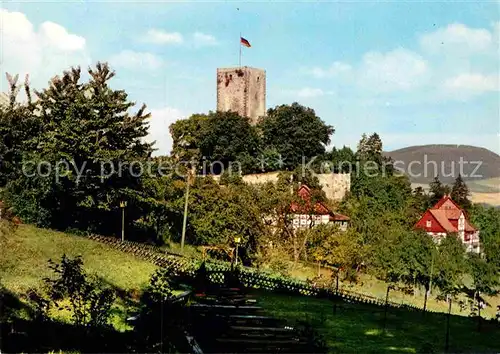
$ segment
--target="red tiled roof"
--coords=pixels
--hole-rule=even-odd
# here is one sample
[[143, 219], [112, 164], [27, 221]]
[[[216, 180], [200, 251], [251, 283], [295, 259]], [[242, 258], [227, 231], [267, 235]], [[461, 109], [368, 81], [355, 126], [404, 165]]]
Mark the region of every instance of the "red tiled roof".
[[329, 207], [322, 202], [319, 201], [315, 203], [314, 208], [311, 208], [310, 201], [311, 196], [311, 192], [310, 188], [306, 185], [301, 185], [298, 190], [297, 194], [305, 203], [297, 203], [293, 202], [290, 207], [290, 210], [295, 213], [307, 214], [311, 214], [311, 212], [316, 215], [330, 215], [330, 221], [348, 221], [351, 219], [349, 217], [341, 214], [336, 213], [330, 210]]
[[[439, 200], [435, 205], [424, 214], [420, 220], [416, 225], [416, 227], [423, 227], [428, 231], [432, 231], [436, 228], [433, 226], [429, 228], [424, 225], [423, 220], [427, 213], [430, 213], [443, 229], [446, 233], [458, 232], [458, 220], [463, 213], [465, 219], [465, 223], [464, 228], [466, 232], [474, 232], [478, 230], [473, 226], [470, 223], [467, 219], [467, 214], [449, 197], [451, 196], [446, 195]], [[451, 203], [447, 203], [448, 201]], [[445, 207], [446, 202], [447, 204]]]
[[335, 212], [332, 216], [331, 214], [329, 220], [332, 221], [349, 221], [350, 219], [349, 217], [342, 214], [336, 213]]
[[447, 232], [458, 232], [458, 229], [454, 226], [452, 224], [449, 220], [446, 215], [446, 210], [432, 209], [431, 208], [430, 212], [439, 223], [446, 231]]
[[440, 210], [444, 211], [447, 218], [449, 219], [458, 220], [462, 212], [461, 210], [451, 209], [432, 209], [435, 210]]
[[454, 208], [460, 210], [461, 208], [453, 201], [449, 195], [444, 195], [433, 207], [432, 209], [440, 209], [441, 207], [446, 201], [450, 201], [456, 207]]

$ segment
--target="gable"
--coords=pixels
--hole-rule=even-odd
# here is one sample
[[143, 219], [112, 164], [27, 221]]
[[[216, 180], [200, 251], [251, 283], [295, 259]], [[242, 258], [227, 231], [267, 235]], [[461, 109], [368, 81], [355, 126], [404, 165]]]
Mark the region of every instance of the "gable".
[[444, 196], [434, 205], [433, 209], [437, 209], [454, 210], [459, 210], [461, 209], [448, 195]]
[[444, 228], [435, 216], [429, 210], [424, 213], [424, 214], [414, 227], [417, 228], [423, 229], [428, 232], [446, 232], [445, 228]]

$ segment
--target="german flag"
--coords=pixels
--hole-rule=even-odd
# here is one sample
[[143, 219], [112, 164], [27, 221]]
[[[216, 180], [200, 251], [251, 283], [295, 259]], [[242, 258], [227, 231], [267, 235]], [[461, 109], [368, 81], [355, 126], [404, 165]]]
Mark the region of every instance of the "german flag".
[[251, 45], [248, 40], [242, 37], [240, 37], [240, 42], [243, 46], [250, 47], [251, 47]]

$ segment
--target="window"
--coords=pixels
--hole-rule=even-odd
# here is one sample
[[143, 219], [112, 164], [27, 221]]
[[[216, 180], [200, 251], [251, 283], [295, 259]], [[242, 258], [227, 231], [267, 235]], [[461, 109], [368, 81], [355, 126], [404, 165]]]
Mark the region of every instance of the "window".
[[432, 221], [431, 220], [427, 220], [426, 223], [426, 227], [431, 227], [432, 225]]

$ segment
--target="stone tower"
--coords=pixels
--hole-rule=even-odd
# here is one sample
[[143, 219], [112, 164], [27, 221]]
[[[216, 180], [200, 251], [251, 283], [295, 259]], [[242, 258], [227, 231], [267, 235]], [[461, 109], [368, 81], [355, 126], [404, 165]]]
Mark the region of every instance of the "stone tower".
[[247, 67], [227, 68], [217, 68], [217, 111], [233, 111], [238, 113], [242, 116], [249, 117], [252, 123], [255, 124], [260, 116], [264, 116], [266, 112], [266, 74], [265, 70]]

